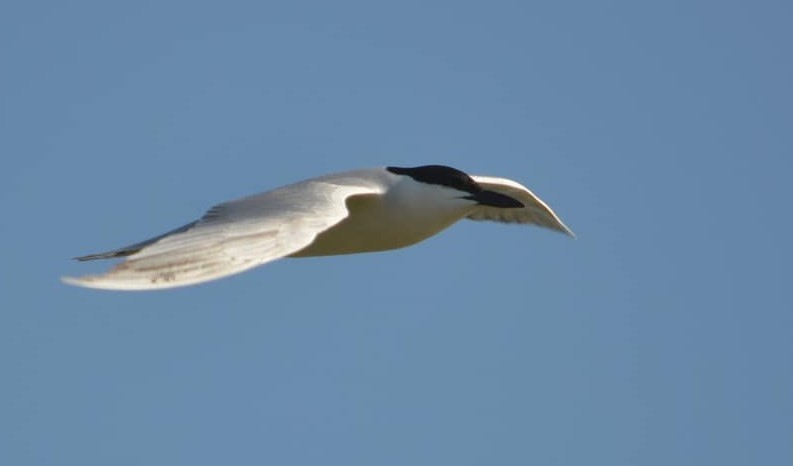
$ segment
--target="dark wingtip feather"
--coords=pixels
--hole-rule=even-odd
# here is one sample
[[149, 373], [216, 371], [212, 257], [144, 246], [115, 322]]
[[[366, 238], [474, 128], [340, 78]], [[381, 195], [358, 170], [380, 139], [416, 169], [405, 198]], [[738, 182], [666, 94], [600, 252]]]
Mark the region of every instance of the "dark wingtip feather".
[[150, 239], [137, 243], [117, 249], [105, 252], [75, 257], [72, 259], [79, 261], [88, 261], [102, 259], [109, 259], [129, 256], [141, 251], [146, 246], [153, 244], [162, 239], [169, 236], [187, 231], [196, 225], [199, 221], [195, 221], [182, 226]]
[[140, 251], [140, 247], [136, 249], [132, 249], [118, 250], [101, 253], [93, 254], [82, 256], [74, 257], [73, 259], [81, 262], [102, 259], [108, 259], [121, 257], [125, 257], [136, 253]]

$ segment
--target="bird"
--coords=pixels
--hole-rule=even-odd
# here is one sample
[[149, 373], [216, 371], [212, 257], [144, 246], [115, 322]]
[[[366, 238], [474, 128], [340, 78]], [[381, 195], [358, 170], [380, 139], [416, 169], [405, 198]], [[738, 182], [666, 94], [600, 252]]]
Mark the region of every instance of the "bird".
[[155, 290], [194, 285], [239, 273], [284, 257], [300, 258], [393, 250], [413, 245], [433, 236], [462, 219], [485, 220], [508, 223], [532, 224], [576, 237], [546, 203], [521, 184], [506, 178], [472, 175], [446, 165], [426, 165], [414, 167], [385, 167], [355, 170], [317, 177], [265, 192], [215, 205], [197, 220], [147, 240], [105, 252], [76, 257], [79, 262], [101, 259], [124, 259], [105, 274], [61, 278], [64, 283], [90, 288], [112, 290]]

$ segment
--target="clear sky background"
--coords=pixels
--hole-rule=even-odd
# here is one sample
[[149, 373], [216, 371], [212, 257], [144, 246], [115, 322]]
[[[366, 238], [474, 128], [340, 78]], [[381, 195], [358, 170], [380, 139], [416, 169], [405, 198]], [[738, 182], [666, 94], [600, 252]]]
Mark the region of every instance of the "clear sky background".
[[[631, 465], [793, 465], [793, 305], [790, 294], [793, 121], [793, 6], [784, 1], [551, 2], [162, 1], [5, 2], [0, 15], [0, 234], [0, 464], [7, 465]], [[536, 190], [578, 234], [577, 240], [533, 227], [463, 222], [418, 246], [388, 253], [280, 261], [235, 277], [196, 287], [149, 293], [104, 292], [64, 286], [58, 276], [98, 272], [110, 264], [79, 264], [69, 258], [138, 241], [193, 220], [215, 203], [327, 173], [362, 167], [443, 163], [474, 173], [510, 177]]]

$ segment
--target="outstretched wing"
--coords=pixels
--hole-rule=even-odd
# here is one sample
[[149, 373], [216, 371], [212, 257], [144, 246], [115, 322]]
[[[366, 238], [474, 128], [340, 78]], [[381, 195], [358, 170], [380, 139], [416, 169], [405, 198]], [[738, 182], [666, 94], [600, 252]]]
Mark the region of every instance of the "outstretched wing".
[[100, 258], [127, 257], [124, 261], [105, 274], [79, 277], [62, 277], [63, 282], [91, 288], [119, 290], [148, 290], [186, 286], [216, 279], [238, 273], [299, 251], [309, 245], [318, 234], [332, 227], [348, 216], [346, 199], [355, 195], [375, 194], [379, 191], [374, 186], [342, 185], [313, 179], [273, 191], [221, 204], [212, 208], [198, 221], [146, 241], [105, 253], [84, 256], [78, 259], [87, 260]]
[[479, 205], [467, 216], [471, 220], [487, 220], [511, 223], [533, 224], [558, 231], [574, 237], [574, 233], [567, 227], [548, 205], [535, 195], [527, 188], [519, 183], [508, 179], [484, 176], [471, 176], [483, 189], [500, 193], [513, 198], [524, 204], [524, 208], [502, 208]]

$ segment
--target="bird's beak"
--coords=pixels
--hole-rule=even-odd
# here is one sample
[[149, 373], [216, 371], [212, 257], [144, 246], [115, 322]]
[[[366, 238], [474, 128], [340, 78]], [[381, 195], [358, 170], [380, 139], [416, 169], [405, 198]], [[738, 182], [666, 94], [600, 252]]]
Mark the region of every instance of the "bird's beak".
[[484, 190], [464, 197], [466, 199], [470, 199], [482, 205], [503, 208], [523, 208], [525, 205], [512, 197], [493, 191]]

